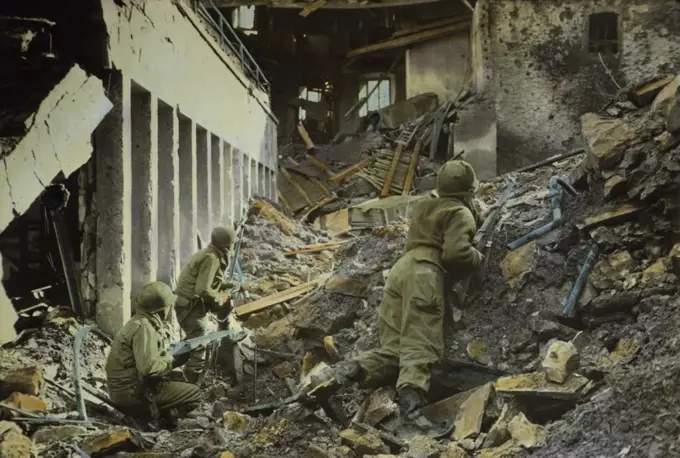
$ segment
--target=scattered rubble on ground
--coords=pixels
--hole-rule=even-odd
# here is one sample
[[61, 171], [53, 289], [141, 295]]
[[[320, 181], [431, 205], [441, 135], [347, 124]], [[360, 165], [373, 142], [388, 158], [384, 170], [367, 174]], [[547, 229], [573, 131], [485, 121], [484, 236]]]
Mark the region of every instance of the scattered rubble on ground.
[[[95, 456], [135, 456], [145, 450], [154, 456], [197, 457], [357, 457], [370, 456], [439, 457], [674, 456], [679, 452], [676, 377], [680, 370], [680, 298], [677, 293], [678, 257], [677, 204], [680, 139], [672, 132], [675, 101], [659, 101], [672, 91], [663, 89], [652, 105], [635, 111], [625, 104], [611, 116], [588, 114], [582, 118], [586, 153], [516, 174], [517, 188], [501, 212], [482, 286], [469, 293], [448, 331], [444, 369], [435, 370], [427, 415], [435, 420], [450, 419], [455, 426], [451, 437], [436, 441], [421, 437], [405, 442], [392, 435], [397, 410], [393, 388], [347, 387], [314, 405], [298, 397], [298, 389], [326, 366], [377, 345], [377, 313], [387, 272], [402, 253], [408, 226], [402, 214], [369, 230], [338, 237], [342, 231], [322, 229], [329, 219], [314, 226], [293, 219], [286, 208], [263, 201], [254, 201], [246, 221], [240, 255], [244, 293], [235, 310], [235, 319], [252, 334], [239, 348], [244, 368], [239, 380], [215, 370], [201, 381], [208, 400], [174, 431], [143, 431], [105, 406], [103, 363], [109, 347], [96, 334], [86, 338], [82, 350], [82, 376], [89, 420], [82, 423], [74, 401], [72, 341], [81, 325], [63, 313], [40, 313], [41, 324], [0, 349], [0, 414], [0, 450], [12, 450], [1, 456], [71, 456], [77, 448]], [[579, 192], [575, 199], [566, 193], [562, 199], [562, 224], [512, 251], [506, 246], [552, 219], [548, 184], [554, 175], [566, 180]], [[498, 179], [483, 186], [485, 204], [496, 202], [505, 187]], [[301, 217], [316, 203], [307, 203], [297, 210]]]

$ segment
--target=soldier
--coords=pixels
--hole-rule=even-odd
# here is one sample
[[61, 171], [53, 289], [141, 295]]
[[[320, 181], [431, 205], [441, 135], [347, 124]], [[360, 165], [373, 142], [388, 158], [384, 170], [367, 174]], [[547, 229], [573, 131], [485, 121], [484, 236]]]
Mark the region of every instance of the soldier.
[[[229, 264], [229, 254], [235, 242], [236, 234], [232, 228], [219, 226], [212, 231], [210, 244], [206, 248], [199, 251], [192, 256], [181, 270], [175, 292], [178, 297], [175, 308], [178, 321], [187, 339], [199, 337], [206, 333], [207, 325], [207, 312], [214, 312], [219, 319], [224, 320], [229, 315], [231, 301], [221, 294], [220, 290], [230, 285], [223, 282], [223, 276]], [[196, 383], [203, 369], [206, 349], [202, 348], [191, 353], [190, 358], [184, 369], [185, 378], [191, 383]]]
[[172, 421], [196, 408], [203, 399], [198, 386], [183, 382], [167, 380], [173, 368], [181, 366], [188, 360], [188, 353], [174, 358], [165, 352], [165, 343], [161, 332], [164, 324], [169, 317], [176, 298], [168, 285], [157, 281], [144, 286], [138, 296], [135, 314], [118, 333], [115, 338], [106, 365], [107, 383], [110, 396], [113, 403], [119, 410], [133, 417], [146, 421], [157, 416], [164, 420]]
[[379, 311], [379, 348], [361, 354], [354, 360], [339, 363], [333, 367], [332, 374], [341, 384], [356, 381], [383, 380], [390, 376], [398, 376], [397, 386], [403, 435], [414, 433], [438, 437], [450, 431], [453, 424], [434, 424], [424, 417], [421, 410], [430, 386], [430, 366], [443, 358], [444, 346], [445, 281], [448, 274], [451, 283], [461, 280], [480, 264], [483, 256], [472, 244], [476, 229], [476, 217], [472, 204], [472, 197], [479, 184], [472, 167], [465, 161], [456, 160], [446, 163], [440, 170], [437, 177], [438, 198], [427, 198], [420, 201], [414, 207], [404, 254], [392, 268], [386, 282], [383, 301]]

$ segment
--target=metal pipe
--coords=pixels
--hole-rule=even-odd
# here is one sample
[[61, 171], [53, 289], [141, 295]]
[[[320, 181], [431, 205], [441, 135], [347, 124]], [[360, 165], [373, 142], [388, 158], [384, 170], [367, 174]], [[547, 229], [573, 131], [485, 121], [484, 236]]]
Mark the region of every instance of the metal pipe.
[[530, 242], [539, 238], [562, 225], [563, 221], [562, 209], [561, 208], [563, 199], [564, 189], [573, 196], [577, 194], [574, 188], [568, 183], [559, 177], [553, 176], [550, 180], [548, 185], [552, 211], [552, 221], [547, 224], [532, 231], [507, 245], [510, 250], [514, 250]]
[[72, 443], [71, 448], [83, 458], [92, 458], [88, 454], [76, 445]]
[[73, 252], [63, 214], [63, 209], [66, 207], [70, 194], [63, 184], [53, 184], [46, 187], [41, 196], [41, 200], [43, 204], [49, 211], [59, 251], [63, 271], [72, 308], [76, 315], [81, 318], [86, 318], [86, 310], [81, 296], [73, 258]]
[[580, 270], [578, 277], [564, 306], [563, 313], [566, 316], [574, 318], [576, 310], [576, 305], [581, 295], [591, 271], [599, 254], [599, 247], [595, 244], [591, 249], [585, 261]]
[[79, 330], [76, 335], [74, 341], [73, 379], [72, 381], [76, 398], [76, 405], [81, 421], [88, 421], [84, 398], [82, 391], [83, 391], [80, 379], [80, 350], [84, 337], [91, 331], [100, 336], [107, 344], [111, 345], [112, 342], [110, 337], [96, 327], [86, 326]]

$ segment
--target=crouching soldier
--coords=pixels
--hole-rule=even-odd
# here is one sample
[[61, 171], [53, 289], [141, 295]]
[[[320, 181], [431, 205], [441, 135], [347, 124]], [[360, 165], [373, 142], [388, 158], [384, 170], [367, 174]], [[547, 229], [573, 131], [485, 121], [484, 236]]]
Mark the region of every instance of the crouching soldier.
[[[208, 312], [213, 312], [219, 320], [225, 320], [231, 309], [231, 301], [221, 291], [228, 284], [223, 284], [223, 276], [229, 264], [229, 254], [235, 242], [236, 234], [234, 230], [228, 227], [218, 226], [212, 231], [210, 245], [194, 254], [183, 267], [180, 273], [175, 292], [178, 297], [175, 308], [178, 321], [185, 334], [185, 339], [200, 337], [206, 333], [208, 323], [207, 318]], [[193, 351], [184, 369], [184, 374], [188, 382], [196, 383], [204, 367], [205, 355], [205, 348]]]
[[135, 314], [116, 335], [106, 364], [107, 384], [112, 403], [120, 410], [128, 415], [146, 422], [156, 417], [170, 424], [176, 419], [195, 409], [202, 400], [202, 393], [196, 385], [178, 381], [172, 381], [167, 378], [173, 369], [185, 363], [189, 355], [174, 357], [166, 353], [166, 345], [161, 330], [169, 316], [176, 298], [167, 284], [156, 281], [144, 286], [138, 296]]
[[444, 356], [445, 275], [452, 283], [461, 280], [472, 272], [482, 261], [482, 255], [471, 245], [476, 231], [476, 219], [471, 201], [478, 184], [474, 171], [468, 163], [463, 161], [450, 161], [441, 168], [437, 177], [438, 198], [427, 198], [420, 201], [414, 207], [404, 254], [390, 271], [384, 289], [384, 298], [379, 310], [379, 347], [359, 355], [356, 359], [339, 363], [332, 368], [332, 375], [340, 384], [355, 381], [377, 381], [396, 376], [401, 422], [400, 435], [422, 434], [439, 437], [450, 432], [453, 423], [436, 424], [429, 421], [421, 412], [430, 386], [430, 367]]

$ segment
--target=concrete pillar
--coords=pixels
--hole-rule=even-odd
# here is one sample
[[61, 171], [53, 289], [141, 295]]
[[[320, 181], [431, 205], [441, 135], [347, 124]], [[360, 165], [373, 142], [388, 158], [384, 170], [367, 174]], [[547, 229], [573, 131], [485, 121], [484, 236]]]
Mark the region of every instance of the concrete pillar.
[[131, 150], [131, 80], [119, 72], [110, 72], [108, 97], [114, 106], [95, 131], [95, 149], [97, 176], [96, 192], [98, 217], [97, 226], [97, 279], [98, 301], [96, 313], [97, 324], [105, 332], [113, 336], [131, 316], [130, 294], [131, 290], [131, 208], [130, 204], [132, 185]]
[[179, 135], [180, 195], [180, 261], [182, 265], [197, 251], [198, 217], [197, 212], [197, 173], [196, 136], [196, 124], [190, 119], [180, 115], [179, 126]]
[[276, 170], [276, 169], [271, 171], [272, 182], [273, 192], [273, 200], [278, 203], [278, 170]]
[[264, 171], [265, 179], [264, 177], [265, 185], [265, 190], [267, 198], [274, 200], [273, 199], [273, 190], [271, 176], [271, 171], [268, 167], [264, 167]]
[[133, 84], [131, 102], [132, 154], [132, 187], [131, 196], [132, 230], [131, 238], [132, 242], [132, 301], [134, 307], [134, 299], [142, 287], [147, 283], [156, 279], [158, 267], [158, 224], [157, 220], [158, 192], [158, 103], [157, 98], [140, 87]]
[[196, 129], [197, 147], [197, 167], [198, 201], [198, 230], [203, 240], [207, 243], [212, 227], [211, 194], [211, 136], [208, 131], [200, 127]]
[[253, 197], [259, 194], [259, 179], [257, 167], [258, 167], [258, 162], [252, 158], [250, 161], [250, 175], [249, 180], [251, 186], [250, 191], [250, 197]]
[[264, 165], [260, 163], [257, 164], [258, 172], [258, 193], [263, 197], [268, 197], [267, 186], [265, 175], [266, 171]]
[[242, 204], [246, 207], [248, 206], [248, 202], [251, 196], [251, 174], [250, 157], [246, 153], [242, 153], [242, 172], [243, 176], [242, 181]]
[[235, 224], [234, 210], [233, 169], [233, 148], [227, 142], [222, 142], [223, 160], [223, 185], [222, 189], [223, 215], [224, 222], [228, 224]]
[[224, 158], [223, 143], [220, 138], [215, 135], [211, 135], [211, 197], [212, 219], [213, 225], [225, 224], [224, 215], [224, 210], [225, 204], [224, 197], [225, 169], [223, 163]]
[[232, 187], [233, 193], [232, 197], [234, 213], [234, 221], [237, 222], [240, 220], [243, 206], [244, 196], [244, 185], [243, 181], [244, 177], [243, 170], [243, 156], [240, 151], [232, 147]]
[[159, 102], [158, 115], [158, 148], [159, 188], [158, 223], [159, 227], [158, 236], [158, 279], [174, 287], [174, 283], [179, 274], [180, 264], [180, 171], [179, 148], [179, 120], [177, 111], [167, 104]]

